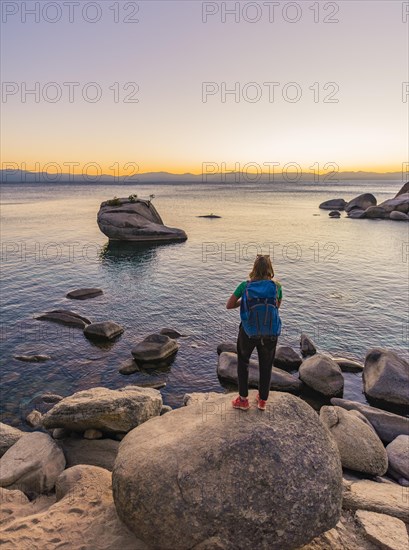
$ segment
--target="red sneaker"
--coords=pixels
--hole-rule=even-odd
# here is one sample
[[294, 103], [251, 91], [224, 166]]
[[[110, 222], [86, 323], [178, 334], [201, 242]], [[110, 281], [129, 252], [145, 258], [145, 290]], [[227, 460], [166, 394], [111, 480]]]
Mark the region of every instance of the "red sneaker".
[[232, 402], [233, 409], [234, 408], [242, 410], [247, 410], [250, 408], [250, 404], [249, 403], [248, 398], [243, 399], [239, 396], [234, 400]]
[[267, 401], [260, 399], [259, 395], [258, 393], [256, 398], [257, 402], [257, 405], [259, 410], [266, 410], [267, 402]]

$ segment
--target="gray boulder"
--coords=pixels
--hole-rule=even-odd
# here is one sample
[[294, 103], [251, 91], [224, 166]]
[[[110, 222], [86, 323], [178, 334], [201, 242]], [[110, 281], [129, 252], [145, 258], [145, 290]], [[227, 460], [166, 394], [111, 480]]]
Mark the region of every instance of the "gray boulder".
[[391, 199], [386, 200], [379, 205], [387, 212], [398, 211], [405, 213], [409, 213], [409, 192], [398, 195]]
[[329, 217], [334, 218], [340, 218], [341, 216], [340, 212], [338, 211], [330, 211], [329, 213]]
[[[293, 392], [298, 393], [301, 389], [302, 385], [300, 381], [290, 374], [280, 369], [273, 367], [272, 372], [270, 388], [272, 390], [287, 392]], [[217, 373], [220, 378], [229, 382], [238, 383], [237, 370], [237, 354], [230, 352], [222, 352], [218, 359]], [[258, 387], [259, 379], [259, 368], [257, 360], [250, 360], [249, 369], [249, 387], [256, 388]]]
[[345, 468], [372, 475], [382, 475], [386, 473], [388, 466], [388, 460], [386, 451], [381, 441], [372, 427], [369, 427], [366, 420], [358, 417], [356, 411], [348, 411], [342, 408], [334, 406], [323, 406], [320, 411], [320, 419], [329, 429], [337, 444], [340, 453], [342, 465]]
[[390, 213], [389, 217], [391, 220], [400, 221], [409, 221], [409, 215], [403, 212], [395, 210]]
[[25, 433], [18, 429], [0, 422], [0, 457], [4, 455], [4, 453], [18, 441]]
[[304, 357], [315, 355], [317, 351], [317, 349], [314, 343], [306, 334], [302, 333], [300, 339], [300, 347], [301, 355]]
[[121, 198], [117, 200], [117, 205], [108, 204], [112, 201], [106, 201], [101, 204], [97, 217], [97, 222], [100, 229], [111, 241], [132, 241], [139, 242], [176, 241], [185, 241], [187, 237], [186, 233], [181, 229], [166, 227], [156, 209], [150, 201], [138, 199], [134, 202], [125, 198]]
[[350, 201], [345, 205], [345, 211], [348, 212], [355, 208], [358, 208], [362, 210], [365, 210], [371, 206], [376, 206], [377, 201], [374, 195], [369, 193], [365, 193], [356, 197]]
[[402, 358], [396, 353], [392, 351], [380, 348], [373, 348], [366, 354], [363, 375], [364, 392], [368, 397], [383, 403], [388, 404], [404, 406], [409, 406], [409, 362]]
[[[120, 518], [137, 536], [153, 548], [187, 550], [207, 541], [216, 534], [222, 548], [256, 548], [276, 550], [286, 550], [298, 548], [319, 534], [335, 526], [341, 514], [342, 474], [338, 450], [328, 431], [322, 425], [313, 409], [301, 400], [288, 394], [273, 393], [269, 401], [269, 409], [263, 413], [255, 408], [245, 412], [232, 409], [230, 396], [221, 396], [204, 416], [201, 403], [178, 409], [157, 419], [153, 419], [129, 433], [121, 443], [112, 476], [114, 501]], [[251, 390], [249, 399], [254, 400], [256, 392]]]
[[235, 342], [221, 342], [217, 347], [217, 352], [219, 356], [222, 352], [230, 352], [238, 354], [237, 353], [237, 343]]
[[348, 217], [354, 219], [361, 219], [366, 217], [366, 211], [358, 208], [354, 208], [348, 212]]
[[402, 416], [367, 405], [348, 400], [336, 398], [331, 398], [331, 404], [341, 407], [347, 410], [356, 410], [365, 416], [370, 422], [383, 442], [388, 444], [401, 434], [409, 435], [409, 419]]
[[24, 434], [0, 459], [0, 487], [11, 489], [18, 489], [26, 493], [44, 493], [52, 490], [55, 484], [56, 479], [65, 468], [66, 461], [63, 453], [57, 444], [48, 434], [37, 432]]
[[389, 218], [389, 214], [385, 209], [380, 206], [371, 206], [365, 210], [365, 218], [370, 219], [385, 219]]
[[174, 355], [179, 350], [179, 344], [173, 339], [163, 334], [151, 334], [133, 347], [132, 350], [132, 354], [135, 360], [139, 362], [154, 362], [164, 360]]
[[321, 209], [328, 210], [336, 210], [343, 211], [347, 203], [343, 198], [338, 198], [336, 199], [332, 199], [325, 201], [319, 205], [320, 210]]
[[390, 443], [386, 447], [389, 463], [389, 468], [388, 473], [393, 477], [398, 480], [402, 477], [409, 481], [409, 435], [400, 435]]
[[281, 369], [288, 371], [297, 370], [301, 364], [302, 360], [298, 354], [289, 346], [277, 346], [276, 352], [274, 360], [274, 366]]
[[84, 334], [90, 339], [112, 340], [124, 332], [124, 328], [120, 325], [112, 321], [103, 321], [105, 322], [92, 323], [86, 326], [84, 330]]
[[103, 290], [99, 288], [80, 288], [82, 289], [78, 289], [68, 292], [66, 295], [67, 298], [72, 299], [83, 300], [93, 298], [103, 294]]
[[45, 320], [54, 322], [68, 326], [84, 329], [91, 321], [87, 318], [69, 310], [53, 310], [40, 315], [34, 317], [38, 320]]
[[100, 387], [78, 392], [61, 400], [43, 417], [43, 425], [46, 429], [59, 428], [80, 432], [90, 429], [97, 429], [103, 432], [122, 433], [127, 432], [154, 416], [159, 416], [162, 405], [162, 398], [160, 392], [152, 388], [143, 388], [136, 386], [126, 386], [117, 390]]
[[344, 386], [344, 381], [341, 370], [337, 363], [330, 358], [321, 354], [317, 354], [304, 360], [299, 369], [299, 375], [301, 380], [309, 387], [327, 397], [333, 397], [342, 394]]

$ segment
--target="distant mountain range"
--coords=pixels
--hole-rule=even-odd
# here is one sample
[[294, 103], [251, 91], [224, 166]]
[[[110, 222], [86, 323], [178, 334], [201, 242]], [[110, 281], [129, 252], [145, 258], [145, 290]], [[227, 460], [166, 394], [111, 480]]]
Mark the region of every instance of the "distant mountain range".
[[194, 174], [190, 173], [176, 174], [168, 172], [149, 172], [126, 176], [117, 177], [106, 174], [96, 177], [91, 176], [87, 178], [80, 174], [74, 174], [63, 173], [58, 175], [45, 172], [33, 172], [21, 170], [0, 170], [0, 183], [48, 183], [52, 184], [65, 183], [87, 183], [91, 184], [106, 183], [116, 184], [159, 183], [235, 183], [239, 184], [284, 182], [295, 183], [299, 181], [334, 184], [339, 181], [352, 180], [386, 180], [403, 181], [402, 172], [391, 172], [383, 173], [359, 171], [348, 171], [316, 175], [314, 180], [314, 173], [304, 173], [300, 176], [297, 172], [282, 174], [278, 171], [274, 174], [251, 174], [243, 172], [233, 172], [209, 174]]

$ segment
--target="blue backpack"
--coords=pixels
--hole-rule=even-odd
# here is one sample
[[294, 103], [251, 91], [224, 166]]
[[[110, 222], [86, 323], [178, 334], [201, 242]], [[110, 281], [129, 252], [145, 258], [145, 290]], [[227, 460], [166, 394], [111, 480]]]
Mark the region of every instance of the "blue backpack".
[[240, 313], [243, 329], [249, 337], [256, 337], [261, 338], [271, 336], [278, 336], [281, 332], [281, 321], [277, 305], [277, 286], [272, 280], [260, 280], [258, 281], [252, 281], [248, 282], [242, 297], [240, 307]]

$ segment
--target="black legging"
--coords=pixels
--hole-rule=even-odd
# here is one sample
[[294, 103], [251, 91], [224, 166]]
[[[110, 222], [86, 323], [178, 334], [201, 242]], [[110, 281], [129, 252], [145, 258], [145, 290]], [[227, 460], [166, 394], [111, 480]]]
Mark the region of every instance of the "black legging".
[[259, 363], [259, 395], [261, 400], [267, 400], [269, 394], [271, 379], [271, 375], [278, 337], [276, 336], [260, 338], [251, 338], [247, 336], [241, 324], [240, 324], [237, 342], [238, 362], [238, 377], [239, 395], [242, 397], [248, 397], [248, 385], [249, 363], [251, 355], [255, 347], [257, 348]]

